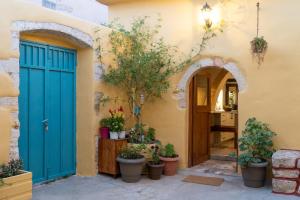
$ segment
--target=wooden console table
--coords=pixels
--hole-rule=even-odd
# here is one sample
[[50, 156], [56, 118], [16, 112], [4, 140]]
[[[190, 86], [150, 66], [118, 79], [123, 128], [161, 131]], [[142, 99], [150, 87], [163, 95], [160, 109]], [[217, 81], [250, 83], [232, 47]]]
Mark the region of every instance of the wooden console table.
[[116, 160], [117, 156], [121, 149], [127, 145], [127, 139], [114, 140], [106, 139], [99, 139], [98, 164], [98, 172], [100, 173], [104, 173], [112, 175], [115, 177], [120, 173], [119, 166]]
[[238, 131], [236, 127], [232, 126], [228, 126], [214, 125], [216, 126], [211, 126], [211, 132], [230, 132], [234, 133], [234, 148], [236, 148], [237, 150], [238, 146]]

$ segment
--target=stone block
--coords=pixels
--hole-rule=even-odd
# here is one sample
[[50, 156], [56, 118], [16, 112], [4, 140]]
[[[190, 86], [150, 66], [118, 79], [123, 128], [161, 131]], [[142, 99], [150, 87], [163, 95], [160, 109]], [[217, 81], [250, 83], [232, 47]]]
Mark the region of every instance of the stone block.
[[298, 159], [298, 161], [297, 168], [300, 169], [300, 159]]
[[280, 150], [276, 152], [275, 152], [272, 157], [272, 164], [273, 168], [296, 168], [297, 161], [300, 157], [300, 151], [286, 150]]
[[273, 188], [273, 192], [285, 194], [292, 194], [296, 192], [297, 182], [298, 181], [286, 180], [273, 178], [272, 182]]
[[273, 169], [273, 176], [279, 178], [277, 177], [286, 178], [297, 179], [299, 177], [300, 173], [298, 169]]

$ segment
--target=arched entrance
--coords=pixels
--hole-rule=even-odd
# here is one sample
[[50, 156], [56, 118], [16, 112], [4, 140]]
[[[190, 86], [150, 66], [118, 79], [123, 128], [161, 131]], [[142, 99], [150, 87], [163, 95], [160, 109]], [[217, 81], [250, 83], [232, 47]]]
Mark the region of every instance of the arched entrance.
[[[227, 63], [219, 58], [215, 58], [211, 59], [203, 59], [190, 66], [185, 73], [178, 85], [178, 90], [180, 91], [177, 95], [180, 108], [184, 109], [188, 108], [188, 151], [188, 167], [194, 166], [216, 156], [212, 153], [219, 149], [213, 147], [217, 146], [217, 143], [221, 143], [226, 140], [231, 141], [232, 149], [237, 150], [236, 140], [237, 142], [238, 124], [238, 105], [234, 105], [238, 103], [238, 94], [245, 91], [246, 87], [246, 80], [235, 64], [231, 62]], [[232, 93], [231, 95], [230, 103], [232, 107], [230, 111], [226, 106], [229, 101], [229, 90], [235, 87], [236, 91], [235, 95], [236, 99], [233, 100]], [[224, 121], [225, 117], [228, 121]]]

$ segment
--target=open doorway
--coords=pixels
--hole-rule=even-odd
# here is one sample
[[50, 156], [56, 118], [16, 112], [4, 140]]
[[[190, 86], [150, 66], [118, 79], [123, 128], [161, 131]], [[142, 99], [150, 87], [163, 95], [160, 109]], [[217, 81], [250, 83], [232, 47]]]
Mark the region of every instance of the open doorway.
[[228, 155], [232, 153], [237, 153], [238, 127], [238, 85], [232, 74], [225, 69], [214, 67], [209, 67], [201, 70], [193, 76], [189, 86], [189, 167], [202, 168], [208, 172], [228, 175], [236, 173], [237, 168], [237, 164], [235, 159]]

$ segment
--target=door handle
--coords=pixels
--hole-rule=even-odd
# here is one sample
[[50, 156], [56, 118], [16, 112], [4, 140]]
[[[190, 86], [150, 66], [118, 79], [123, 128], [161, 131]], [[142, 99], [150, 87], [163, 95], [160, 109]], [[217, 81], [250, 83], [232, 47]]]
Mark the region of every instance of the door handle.
[[46, 119], [42, 121], [43, 127], [44, 125], [44, 129], [47, 133], [48, 131], [48, 119]]

